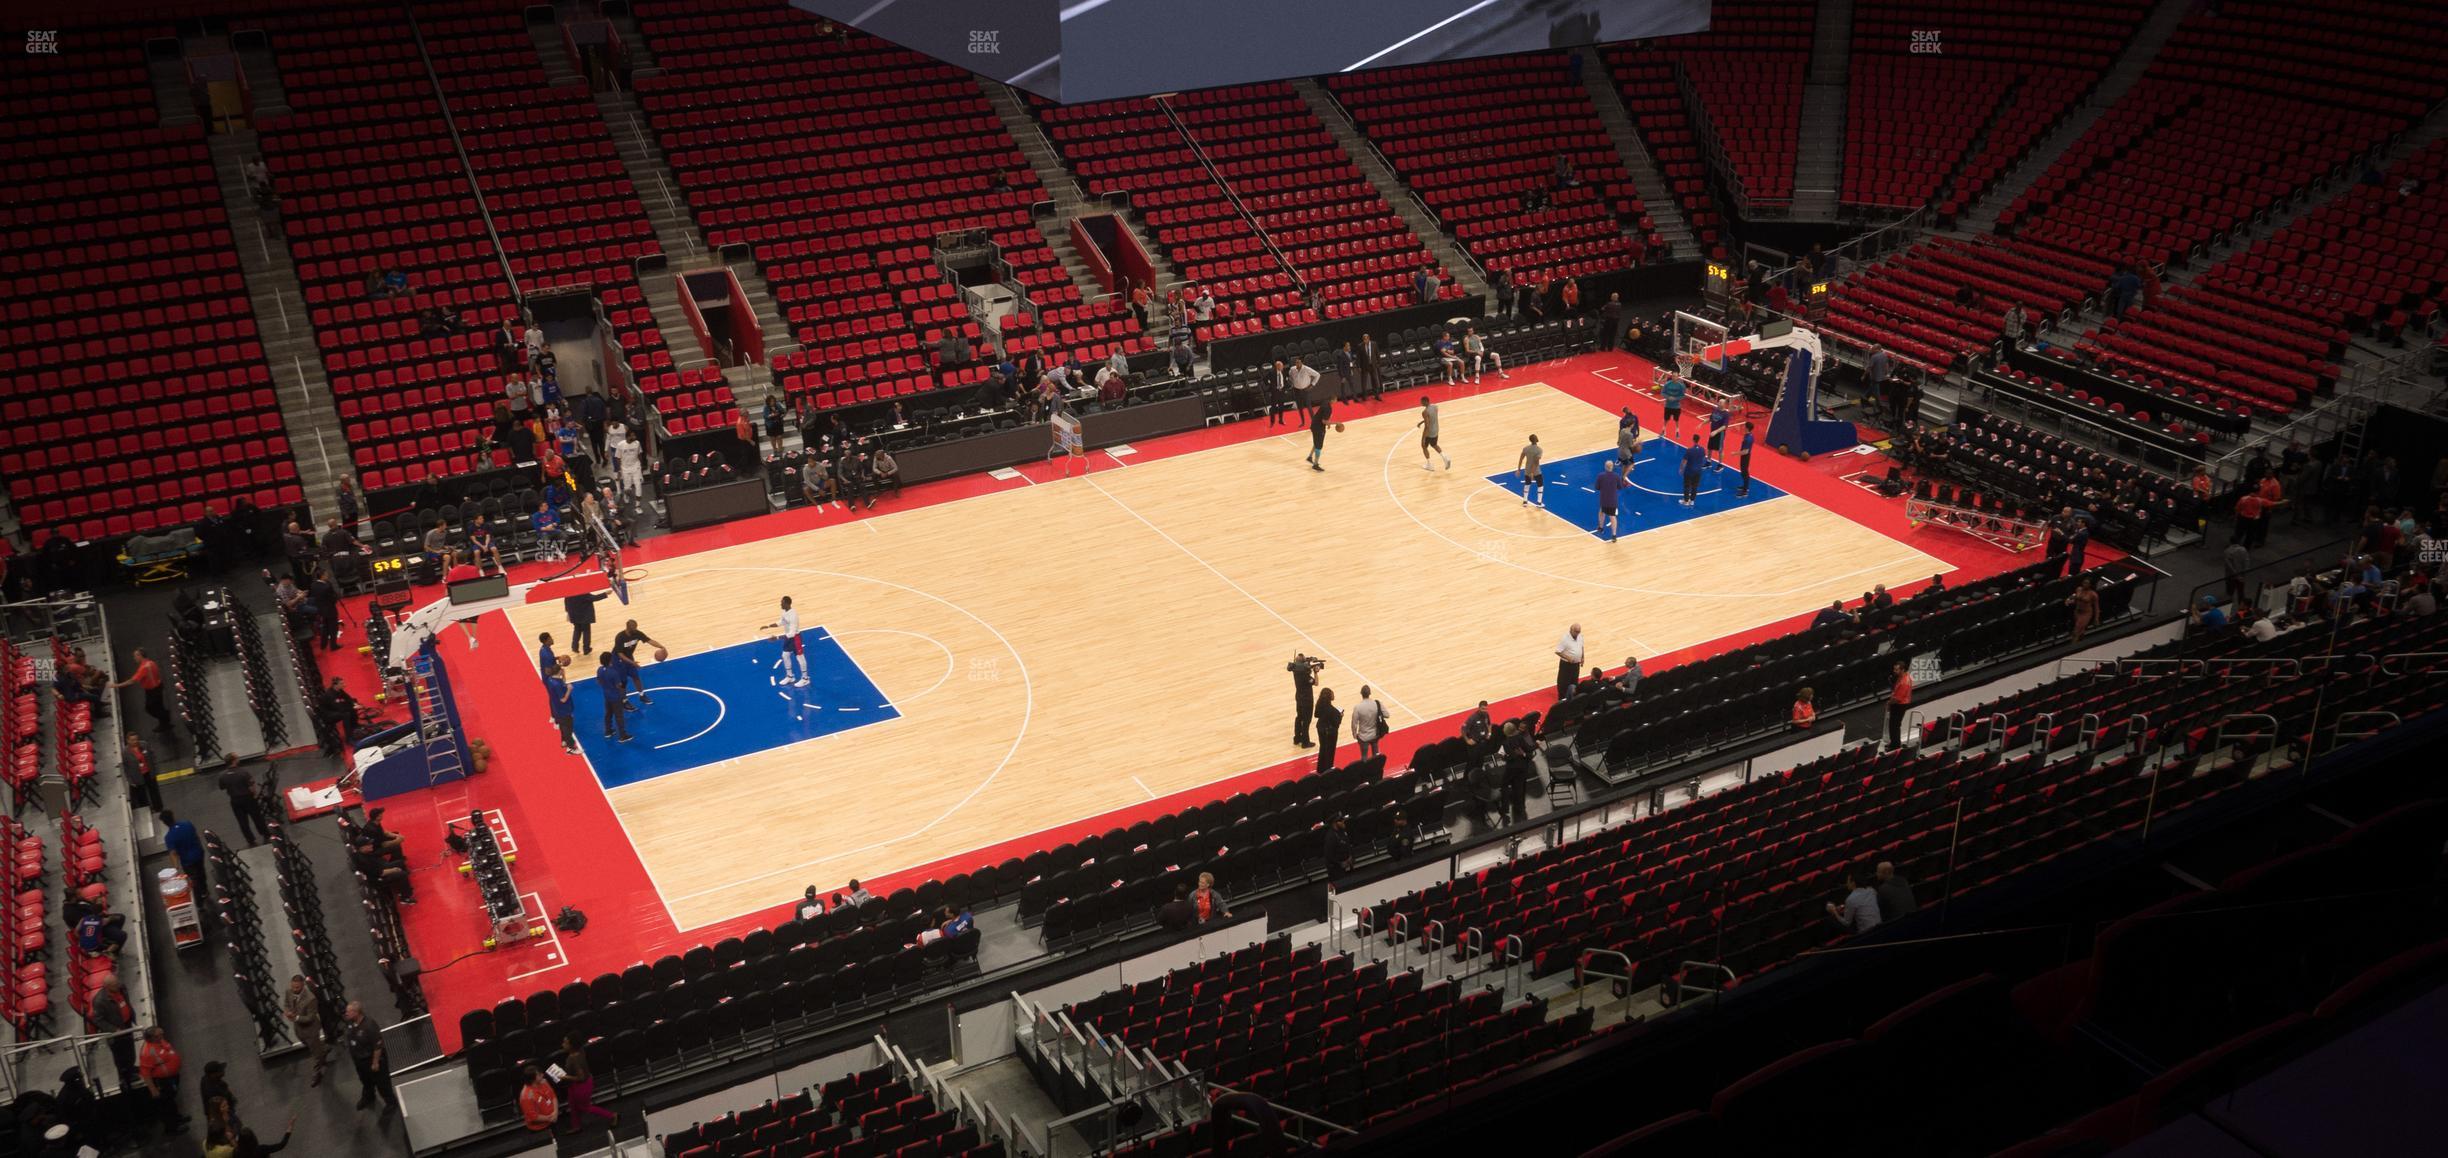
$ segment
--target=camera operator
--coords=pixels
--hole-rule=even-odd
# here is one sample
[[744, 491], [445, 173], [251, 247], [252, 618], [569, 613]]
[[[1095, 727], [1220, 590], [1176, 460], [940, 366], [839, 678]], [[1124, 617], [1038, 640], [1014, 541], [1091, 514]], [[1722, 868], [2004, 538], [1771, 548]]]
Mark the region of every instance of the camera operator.
[[1304, 749], [1316, 746], [1310, 738], [1314, 706], [1315, 678], [1325, 665], [1323, 660], [1297, 652], [1286, 668], [1293, 676], [1296, 710], [1294, 737], [1297, 746]]

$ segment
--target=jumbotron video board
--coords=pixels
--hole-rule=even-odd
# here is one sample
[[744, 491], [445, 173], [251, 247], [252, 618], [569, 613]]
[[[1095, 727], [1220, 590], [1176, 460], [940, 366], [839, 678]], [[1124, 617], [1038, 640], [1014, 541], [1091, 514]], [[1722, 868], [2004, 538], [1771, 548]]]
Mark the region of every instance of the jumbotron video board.
[[1073, 103], [1261, 81], [1699, 32], [1708, 28], [1708, 0], [793, 0], [795, 5], [880, 38], [1057, 101]]

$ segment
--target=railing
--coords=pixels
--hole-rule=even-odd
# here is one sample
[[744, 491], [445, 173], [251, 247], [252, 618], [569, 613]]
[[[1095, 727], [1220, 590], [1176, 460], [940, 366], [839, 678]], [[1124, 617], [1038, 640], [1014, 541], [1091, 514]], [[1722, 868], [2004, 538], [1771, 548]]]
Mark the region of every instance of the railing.
[[1206, 170], [1214, 184], [1225, 193], [1235, 209], [1286, 274], [1306, 304], [1311, 296], [1311, 290], [1298, 270], [1278, 247], [1270, 234], [1246, 205], [1184, 121], [1164, 97], [1153, 99]]
[[[1306, 1112], [1263, 1098], [1276, 1113], [1283, 1114], [1346, 1136], [1357, 1137], [1359, 1132], [1352, 1128]], [[1208, 1089], [1228, 1094], [1247, 1096], [1257, 1096], [1220, 1084], [1209, 1084]], [[1287, 1134], [1286, 1138], [1304, 1143], [1314, 1149], [1324, 1149], [1324, 1144], [1296, 1134]]]
[[2211, 463], [2212, 476], [2224, 487], [2240, 484], [2253, 454], [2284, 447], [2293, 441], [2315, 446], [2365, 423], [2378, 406], [2391, 403], [2417, 404], [2421, 394], [2430, 390], [2423, 375], [2429, 349], [2416, 345], [2375, 362], [2342, 365], [2333, 394], [2275, 430], [2244, 442]]
[[[1584, 949], [1577, 958], [1575, 971], [1576, 1009], [1587, 1009], [1588, 979], [1592, 977], [1606, 978], [1624, 983], [1626, 992], [1622, 996], [1629, 997], [1634, 963], [1627, 953], [1607, 949]], [[1599, 957], [1612, 958], [1622, 963], [1622, 973], [1613, 973], [1589, 968], [1590, 961]]]
[[1678, 61], [1673, 64], [1673, 74], [1690, 123], [1700, 144], [1704, 161], [1720, 187], [1720, 192], [1737, 215], [1747, 219], [1751, 217], [1750, 204], [1740, 176], [1727, 160], [1703, 102], [1682, 63]]
[[1354, 129], [1353, 135], [1385, 171], [1396, 178], [1397, 184], [1423, 215], [1446, 237], [1457, 256], [1474, 271], [1483, 282], [1493, 283], [1490, 273], [1445, 225], [1442, 217], [1415, 188], [1400, 180], [1400, 171], [1367, 132], [1361, 129], [1359, 120], [1332, 90], [1328, 85], [1318, 82], [1318, 90]]

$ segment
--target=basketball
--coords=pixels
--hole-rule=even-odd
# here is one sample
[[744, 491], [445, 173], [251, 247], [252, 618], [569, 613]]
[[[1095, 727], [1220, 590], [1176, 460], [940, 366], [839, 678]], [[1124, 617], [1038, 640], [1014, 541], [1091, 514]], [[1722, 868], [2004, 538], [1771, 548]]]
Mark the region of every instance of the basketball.
[[1344, 424], [1340, 422], [1335, 423], [1333, 428], [1335, 432], [1340, 433], [1344, 431]]
[[668, 657], [668, 651], [664, 648], [659, 647], [655, 649], [653, 657], [656, 662], [665, 661]]

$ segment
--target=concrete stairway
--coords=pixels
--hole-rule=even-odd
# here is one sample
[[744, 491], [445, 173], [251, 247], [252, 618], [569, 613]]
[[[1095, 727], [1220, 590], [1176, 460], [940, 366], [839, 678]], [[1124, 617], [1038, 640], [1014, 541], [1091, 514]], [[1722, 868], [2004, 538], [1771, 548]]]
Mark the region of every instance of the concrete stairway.
[[306, 309], [299, 279], [277, 218], [260, 210], [246, 188], [242, 164], [258, 150], [254, 130], [211, 135], [208, 141], [233, 237], [305, 499], [313, 513], [327, 517], [336, 512], [335, 492], [343, 485], [356, 485], [349, 450]]
[[1851, 0], [1822, 0], [1817, 6], [1813, 48], [1805, 84], [1794, 177], [1793, 220], [1831, 221], [1835, 218], [1843, 169], [1853, 8]]
[[1442, 227], [1392, 171], [1382, 155], [1356, 125], [1342, 105], [1315, 80], [1304, 78], [1290, 82], [1356, 167], [1423, 242], [1444, 269], [1469, 293], [1479, 294], [1492, 310], [1496, 294], [1478, 265]]
[[2160, 0], [2094, 89], [1956, 220], [1956, 232], [1984, 234], [1993, 230], [2000, 212], [2031, 185], [2112, 106], [2132, 88], [2180, 23], [2195, 0]]
[[[1058, 256], [1085, 300], [1095, 301], [1109, 292], [1095, 277], [1069, 239], [1068, 221], [1083, 214], [1112, 213], [1122, 228], [1130, 232], [1150, 261], [1159, 283], [1150, 290], [1160, 298], [1168, 289], [1182, 285], [1183, 278], [1132, 211], [1112, 208], [1090, 197], [1058, 155], [1020, 95], [1002, 83], [985, 80], [978, 82], [1056, 208], [1054, 214], [1035, 218], [1038, 229]], [[1161, 339], [1169, 337], [1161, 308], [1153, 312], [1148, 335]]]
[[1596, 109], [1659, 235], [1667, 241], [1673, 258], [1687, 260], [1701, 257], [1699, 245], [1668, 184], [1642, 141], [1600, 52], [1585, 46], [1569, 50], [1581, 61], [1581, 76]]
[[556, 87], [580, 83], [583, 79], [571, 62], [557, 22], [531, 22], [527, 26], [548, 81]]
[[234, 44], [258, 113], [289, 113], [286, 94], [274, 53], [260, 36], [240, 36]]
[[593, 96], [630, 178], [634, 192], [645, 209], [667, 261], [672, 267], [693, 266], [711, 260], [711, 255], [688, 205], [677, 193], [676, 180], [633, 95], [623, 90], [597, 92]]
[[159, 125], [166, 126], [197, 124], [200, 118], [187, 78], [184, 58], [154, 57], [147, 62], [159, 112]]

